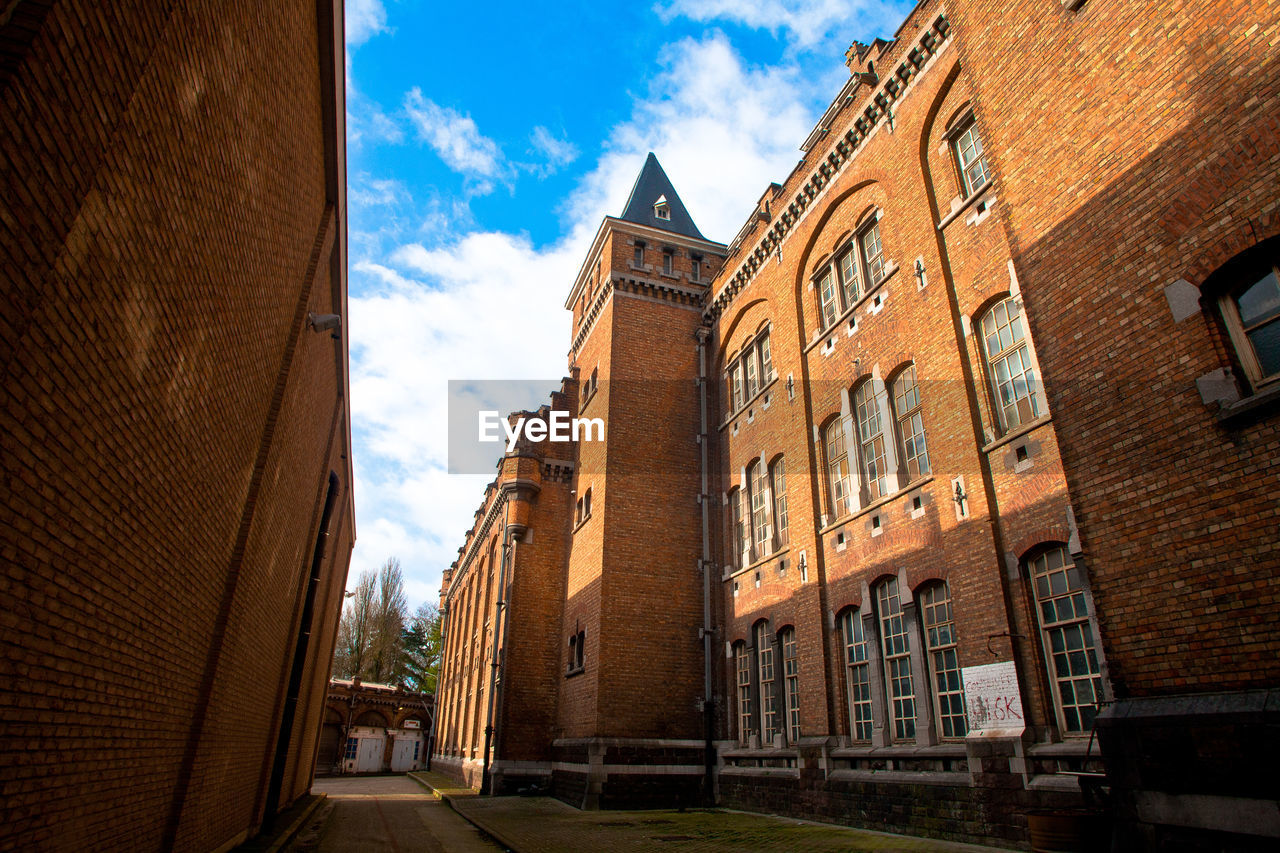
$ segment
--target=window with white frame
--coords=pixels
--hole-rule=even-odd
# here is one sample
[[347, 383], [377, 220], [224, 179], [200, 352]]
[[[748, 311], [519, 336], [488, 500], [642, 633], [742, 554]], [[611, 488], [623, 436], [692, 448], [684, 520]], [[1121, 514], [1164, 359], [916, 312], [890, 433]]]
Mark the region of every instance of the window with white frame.
[[832, 259], [815, 272], [813, 285], [818, 295], [821, 322], [824, 329], [833, 325], [839, 317], [856, 305], [859, 299], [885, 279], [886, 267], [877, 216], [872, 218], [832, 255]]
[[842, 517], [848, 512], [849, 473], [848, 460], [842, 418], [836, 417], [826, 428], [824, 441], [828, 474], [828, 488], [832, 521]]
[[[1221, 313], [1246, 376], [1255, 388], [1280, 380], [1280, 264], [1268, 257], [1268, 266], [1254, 264], [1252, 271], [1244, 274], [1244, 283], [1228, 291], [1219, 301]], [[1276, 240], [1267, 245], [1275, 246]]]
[[885, 265], [878, 219], [873, 221], [859, 232], [858, 239], [863, 268], [865, 270], [868, 287], [873, 287], [880, 283], [885, 277]]
[[884, 665], [892, 736], [896, 741], [915, 738], [916, 717], [914, 680], [912, 672], [910, 634], [902, 605], [897, 578], [887, 578], [876, 587], [877, 612]]
[[673, 275], [674, 269], [674, 253], [669, 250], [663, 250], [663, 273], [667, 275]]
[[1008, 431], [1039, 417], [1042, 410], [1037, 380], [1019, 306], [1015, 299], [1007, 298], [994, 306], [983, 315], [981, 322], [982, 341], [993, 391], [1003, 427]]
[[958, 130], [952, 137], [955, 156], [961, 179], [963, 197], [967, 198], [980, 190], [990, 181], [991, 175], [975, 120], [971, 113], [957, 126]]
[[830, 270], [826, 269], [820, 276], [817, 284], [820, 300], [823, 328], [829, 327], [835, 323], [837, 317], [841, 314], [843, 309], [838, 301], [834, 278]]
[[769, 554], [770, 536], [769, 505], [767, 490], [767, 470], [758, 460], [749, 467], [747, 474], [748, 486], [750, 493], [751, 521], [753, 533], [753, 557], [757, 559]]
[[860, 613], [856, 608], [844, 611], [841, 622], [845, 653], [846, 684], [849, 712], [850, 734], [852, 740], [866, 742], [871, 740], [873, 726], [871, 685], [868, 646]]
[[729, 360], [725, 370], [728, 407], [728, 414], [732, 415], [741, 409], [776, 378], [772, 361], [770, 335], [770, 328], [766, 326], [744, 346], [742, 351]]
[[645, 242], [635, 241], [633, 248], [633, 256], [632, 263], [634, 267], [640, 268], [644, 266], [644, 253], [646, 246]]
[[731, 565], [740, 569], [743, 565], [744, 555], [747, 549], [747, 532], [743, 509], [743, 497], [741, 489], [736, 488], [729, 493], [729, 500], [731, 512]]
[[794, 628], [786, 628], [780, 633], [780, 637], [784, 666], [784, 687], [787, 721], [788, 741], [792, 744], [797, 743], [800, 737], [798, 661], [796, 636]]
[[739, 742], [745, 745], [748, 741], [752, 726], [751, 675], [750, 657], [746, 644], [742, 642], [737, 642], [734, 647], [738, 712], [738, 730]]
[[772, 639], [767, 623], [761, 622], [755, 628], [755, 643], [758, 661], [758, 682], [760, 694], [761, 716], [760, 714], [762, 744], [771, 746], [778, 731], [778, 720], [775, 691], [775, 671]]
[[850, 307], [856, 303], [861, 293], [857, 254], [851, 242], [837, 257], [836, 267], [845, 308]]
[[854, 399], [858, 445], [863, 481], [868, 493], [869, 500], [873, 501], [888, 493], [889, 487], [881, 406], [881, 392], [876, 379], [870, 379], [859, 385], [855, 392]]
[[1089, 734], [1104, 694], [1094, 626], [1088, 614], [1085, 587], [1081, 574], [1064, 547], [1056, 546], [1044, 551], [1026, 563], [1033, 588], [1037, 612], [1059, 723], [1064, 734]]
[[783, 457], [778, 457], [773, 463], [770, 474], [773, 503], [773, 513], [775, 541], [779, 549], [788, 544], [788, 516], [785, 477], [785, 461]]
[[914, 363], [898, 374], [892, 384], [893, 413], [897, 424], [901, 451], [901, 465], [904, 470], [906, 482], [911, 482], [930, 472], [930, 467], [921, 412], [921, 398]]
[[929, 659], [938, 724], [938, 733], [944, 738], [963, 738], [967, 733], [967, 721], [962, 679], [959, 664], [949, 585], [945, 581], [932, 584], [922, 591], [920, 599], [926, 643]]

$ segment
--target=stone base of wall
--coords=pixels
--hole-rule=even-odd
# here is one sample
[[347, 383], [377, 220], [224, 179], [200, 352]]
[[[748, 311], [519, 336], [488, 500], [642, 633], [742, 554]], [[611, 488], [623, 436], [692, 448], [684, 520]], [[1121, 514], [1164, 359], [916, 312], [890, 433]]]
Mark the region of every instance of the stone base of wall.
[[558, 740], [553, 744], [555, 755], [550, 780], [550, 794], [582, 809], [641, 809], [697, 807], [709, 803], [705, 782], [704, 743], [692, 740], [591, 738]]
[[482, 763], [478, 760], [437, 754], [432, 756], [430, 769], [457, 781], [464, 786], [479, 790], [481, 786], [483, 771]]
[[1118, 838], [1124, 850], [1229, 851], [1273, 850], [1280, 836], [1280, 775], [1276, 774], [1280, 752], [1280, 689], [1119, 700], [1108, 707], [1098, 719], [1097, 728], [1113, 797]]

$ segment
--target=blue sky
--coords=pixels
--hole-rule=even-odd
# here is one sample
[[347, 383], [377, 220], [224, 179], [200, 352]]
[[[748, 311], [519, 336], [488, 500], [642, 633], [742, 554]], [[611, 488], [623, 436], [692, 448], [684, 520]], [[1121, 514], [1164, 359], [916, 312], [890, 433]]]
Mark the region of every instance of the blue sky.
[[403, 565], [411, 605], [436, 600], [442, 571], [453, 561], [490, 476], [447, 474], [447, 380], [544, 379], [548, 394], [566, 371], [570, 319], [562, 304], [602, 216], [619, 214], [647, 152], [654, 150], [704, 235], [729, 242], [769, 182], [784, 179], [800, 157], [798, 147], [847, 77], [842, 55], [852, 40], [892, 34], [912, 4], [898, 0], [661, 0], [657, 3], [429, 3], [422, 0], [346, 0], [351, 361], [358, 539], [351, 565], [352, 578], [396, 555]]

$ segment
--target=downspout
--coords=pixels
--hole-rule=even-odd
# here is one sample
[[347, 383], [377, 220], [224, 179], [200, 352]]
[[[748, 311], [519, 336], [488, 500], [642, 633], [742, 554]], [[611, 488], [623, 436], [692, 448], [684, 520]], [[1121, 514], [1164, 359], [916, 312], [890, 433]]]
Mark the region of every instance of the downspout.
[[703, 326], [696, 331], [698, 354], [698, 384], [700, 412], [700, 428], [698, 438], [700, 453], [700, 471], [701, 481], [699, 497], [702, 532], [702, 555], [700, 564], [703, 580], [703, 624], [699, 632], [703, 641], [704, 671], [703, 720], [705, 741], [704, 752], [704, 802], [709, 806], [715, 803], [714, 775], [715, 761], [714, 728], [714, 706], [712, 688], [712, 660], [711, 565], [709, 507], [710, 496], [708, 491], [709, 483], [706, 348], [711, 329]]
[[507, 529], [509, 521], [510, 503], [507, 493], [503, 491], [504, 506], [503, 541], [498, 590], [499, 599], [496, 603], [491, 636], [491, 668], [486, 717], [485, 742], [482, 759], [481, 793], [490, 793], [490, 752], [494, 734], [495, 690], [498, 678], [499, 662], [497, 648], [500, 625], [505, 608], [504, 595], [509, 550]]
[[[500, 636], [502, 652], [498, 657], [497, 685], [491, 694], [493, 700], [496, 704], [498, 710], [502, 709], [505, 696], [505, 640], [507, 633], [511, 596], [508, 590], [513, 583], [504, 583], [499, 592], [500, 621], [501, 632]], [[509, 534], [510, 548], [510, 576], [513, 582], [515, 564], [521, 532], [515, 531]], [[493, 748], [495, 755], [502, 752], [503, 729], [496, 725], [496, 709], [493, 727]]]

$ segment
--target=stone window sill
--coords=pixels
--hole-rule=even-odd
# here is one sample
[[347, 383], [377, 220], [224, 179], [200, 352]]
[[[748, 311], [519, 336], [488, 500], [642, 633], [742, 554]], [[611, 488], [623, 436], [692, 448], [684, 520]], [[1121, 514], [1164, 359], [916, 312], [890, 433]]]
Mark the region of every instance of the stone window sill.
[[775, 371], [771, 378], [763, 385], [758, 389], [754, 395], [745, 401], [741, 407], [731, 412], [729, 416], [721, 423], [719, 429], [722, 430], [729, 426], [732, 422], [745, 412], [751, 409], [756, 401], [768, 393], [771, 387], [778, 382], [779, 376]]
[[982, 447], [982, 453], [989, 453], [1026, 435], [1050, 423], [1052, 419], [1050, 414], [1046, 413], [1008, 432], [1004, 435], [990, 442]]
[[1274, 411], [1280, 404], [1280, 381], [1274, 381], [1251, 395], [1235, 402], [1223, 405], [1219, 408], [1217, 416], [1218, 422], [1224, 425], [1234, 426], [1247, 420], [1252, 416], [1261, 417]]
[[883, 276], [880, 281], [860, 296], [856, 302], [839, 315], [831, 325], [823, 329], [804, 349], [806, 354], [817, 346], [822, 345], [835, 334], [841, 325], [850, 319], [879, 292], [901, 268], [897, 263], [891, 261], [886, 267]]
[[843, 516], [821, 528], [818, 534], [823, 535], [836, 530], [876, 511], [906, 494], [927, 484], [935, 479], [934, 475], [930, 473], [922, 476], [908, 483], [892, 493], [881, 497], [863, 507], [851, 514]]
[[971, 208], [987, 195], [994, 185], [994, 179], [987, 182], [981, 189], [971, 195], [949, 213], [942, 218], [936, 226], [937, 230], [941, 231]]
[[777, 550], [755, 560], [742, 568], [734, 569], [729, 573], [725, 574], [723, 580], [730, 580], [756, 569], [761, 569], [771, 562], [786, 555], [790, 551], [790, 546], [786, 545]]

